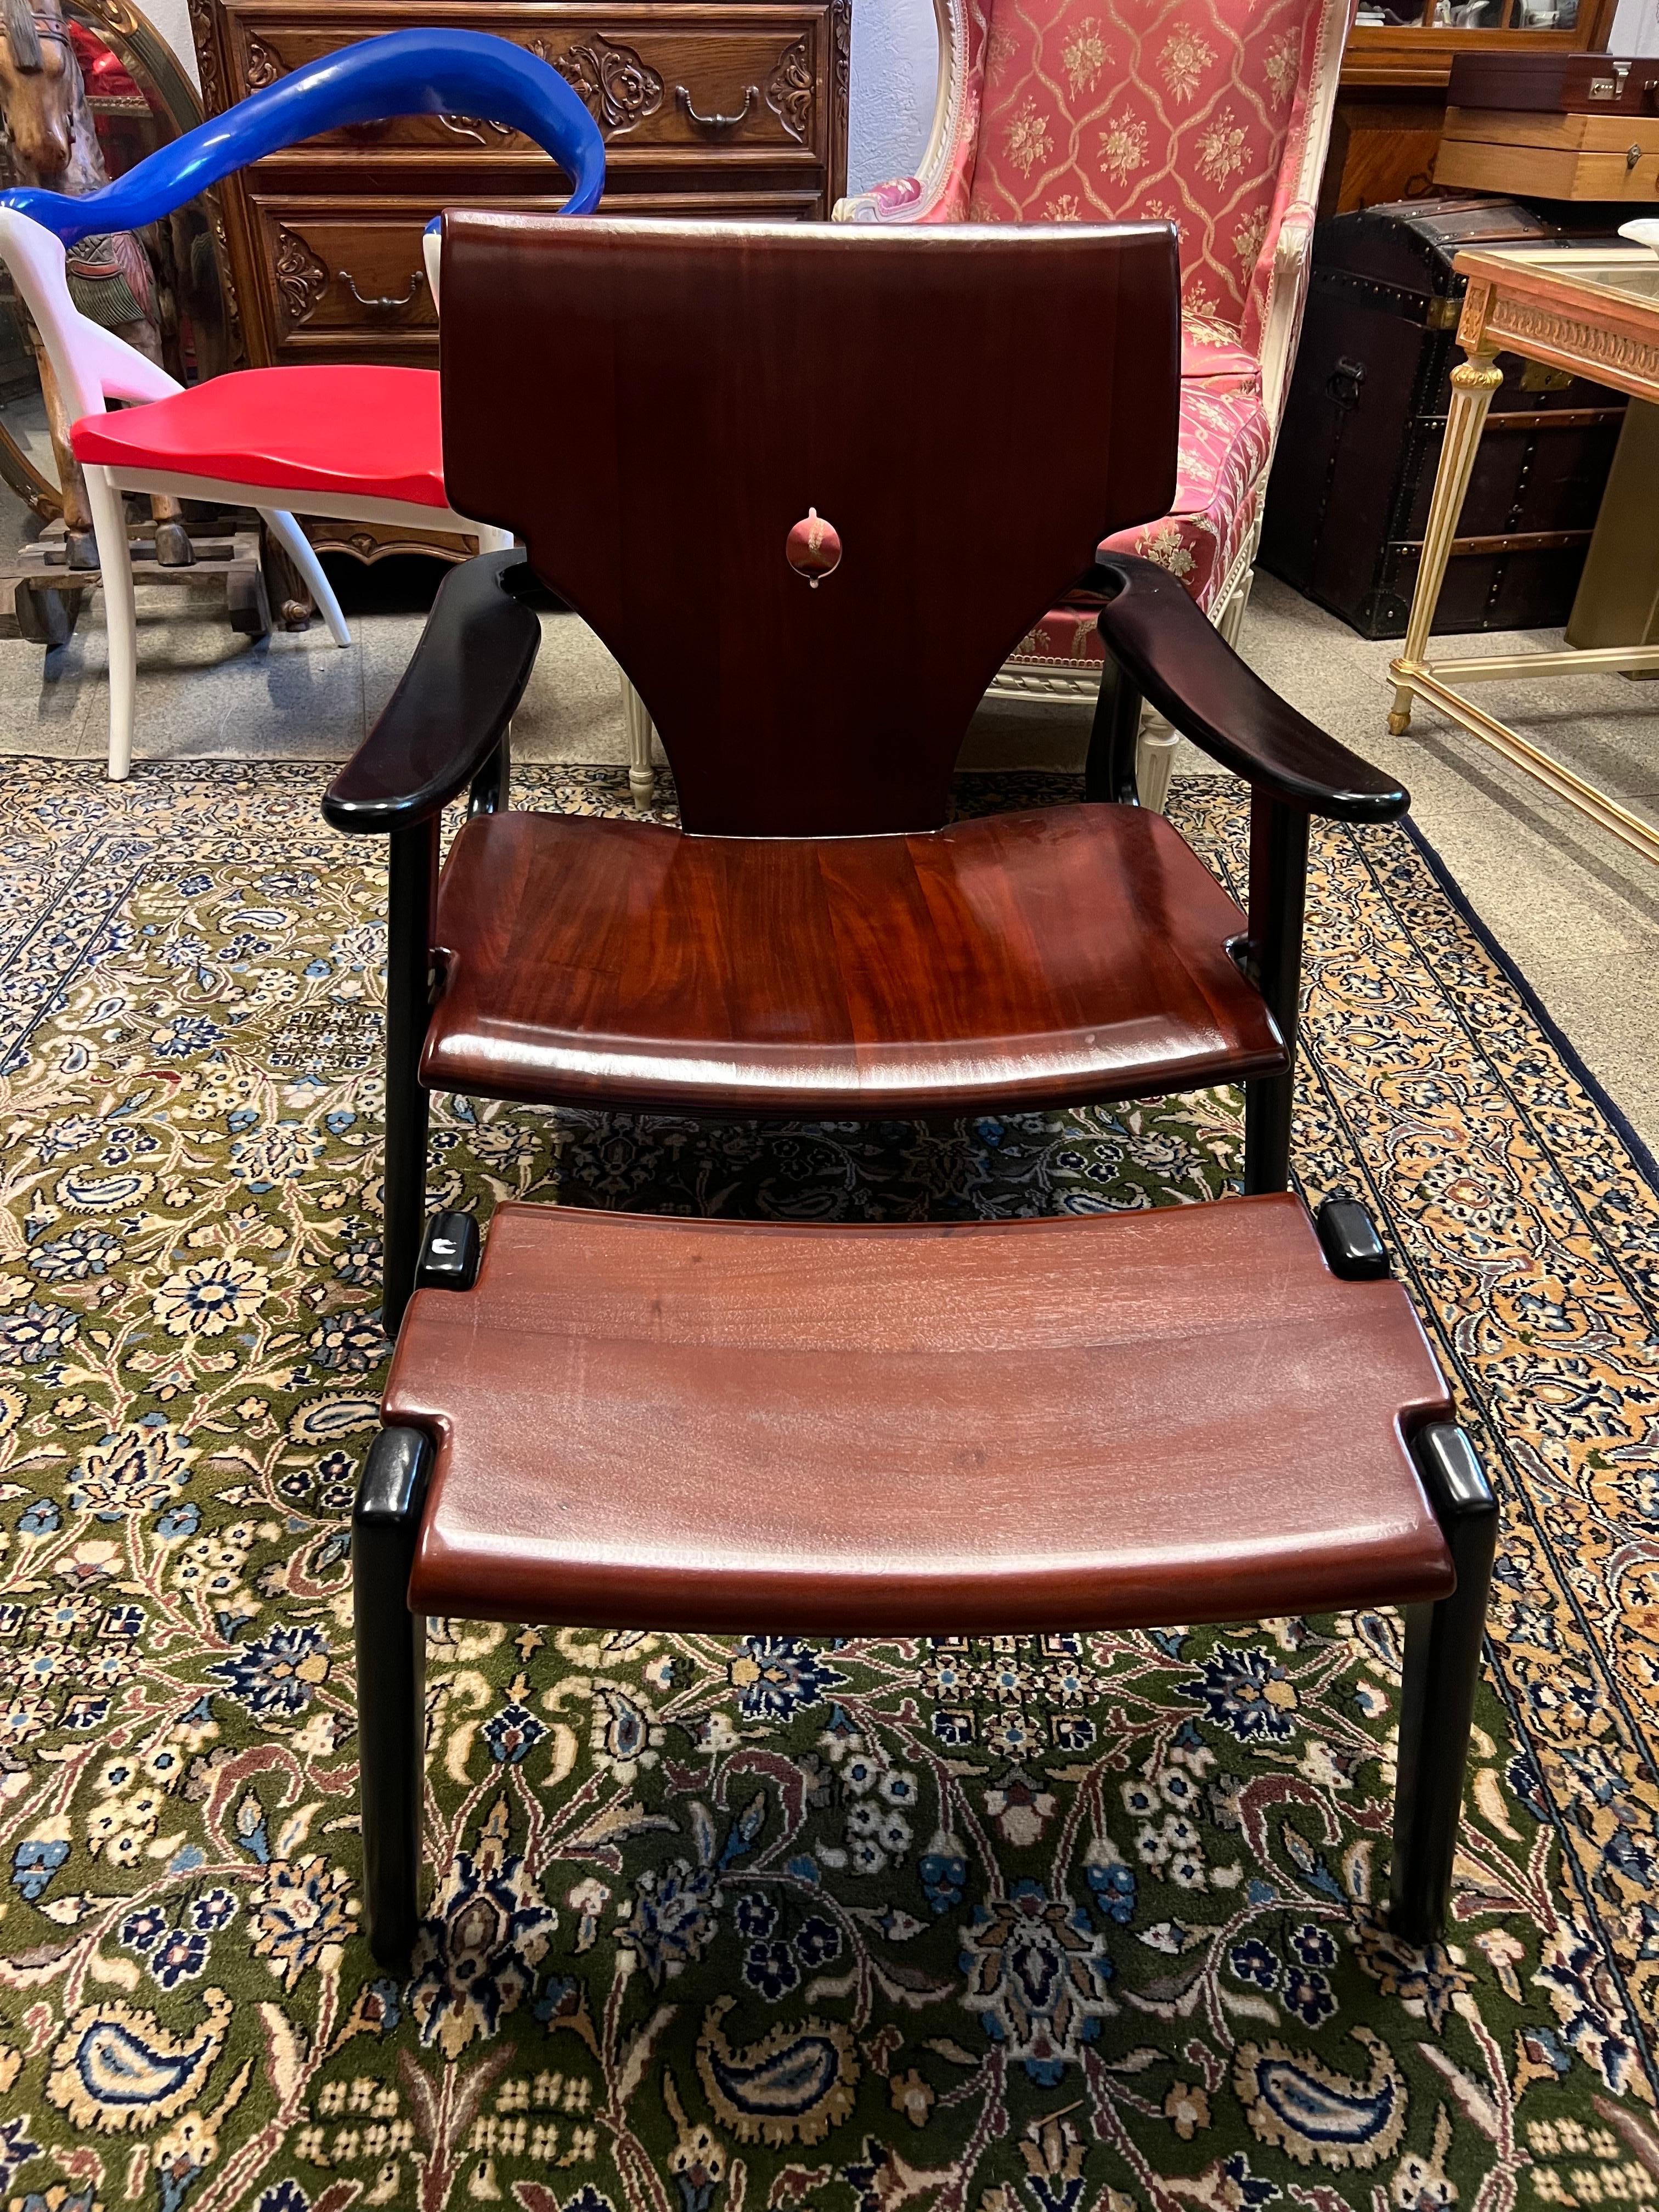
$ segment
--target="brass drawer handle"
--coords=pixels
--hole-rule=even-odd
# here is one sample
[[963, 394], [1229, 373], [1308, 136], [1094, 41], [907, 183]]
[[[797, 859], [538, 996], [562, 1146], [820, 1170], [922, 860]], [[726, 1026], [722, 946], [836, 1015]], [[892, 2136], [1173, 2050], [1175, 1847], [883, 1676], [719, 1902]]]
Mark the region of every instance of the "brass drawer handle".
[[412, 303], [424, 282], [423, 273], [411, 272], [409, 289], [403, 297], [389, 296], [367, 297], [359, 291], [351, 272], [341, 269], [337, 273], [338, 278], [347, 288], [360, 307], [368, 311], [389, 312], [408, 307]]
[[690, 91], [683, 85], [676, 86], [676, 97], [689, 120], [698, 128], [709, 131], [731, 131], [739, 127], [747, 118], [751, 107], [758, 98], [758, 88], [751, 83], [747, 89], [742, 107], [736, 113], [704, 115], [696, 110]]

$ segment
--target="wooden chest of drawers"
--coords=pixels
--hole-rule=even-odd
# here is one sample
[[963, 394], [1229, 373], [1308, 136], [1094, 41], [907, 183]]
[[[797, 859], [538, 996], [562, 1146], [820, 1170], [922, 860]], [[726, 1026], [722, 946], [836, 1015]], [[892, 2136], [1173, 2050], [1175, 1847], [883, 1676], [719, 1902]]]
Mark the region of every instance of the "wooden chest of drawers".
[[[850, 0], [637, 0], [612, 8], [548, 0], [448, 0], [418, 7], [405, 0], [190, 0], [204, 101], [210, 114], [338, 46], [414, 24], [493, 31], [544, 57], [579, 90], [606, 137], [608, 213], [823, 221], [845, 185]], [[220, 187], [229, 300], [247, 364], [362, 361], [436, 367], [437, 322], [422, 271], [420, 239], [427, 221], [447, 206], [485, 204], [532, 209], [558, 204], [545, 155], [518, 134], [483, 118], [417, 116], [330, 133], [264, 160]], [[342, 525], [313, 530], [318, 543], [373, 558], [396, 549], [389, 535]]]

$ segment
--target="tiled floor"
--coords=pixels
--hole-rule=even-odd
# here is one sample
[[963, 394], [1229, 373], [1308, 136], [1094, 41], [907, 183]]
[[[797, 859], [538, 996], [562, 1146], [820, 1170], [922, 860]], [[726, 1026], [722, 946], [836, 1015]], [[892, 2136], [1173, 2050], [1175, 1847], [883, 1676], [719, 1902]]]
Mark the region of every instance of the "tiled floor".
[[[1387, 664], [1396, 646], [1367, 643], [1267, 577], [1260, 578], [1244, 631], [1246, 656], [1295, 703], [1347, 744], [1399, 774], [1413, 791], [1414, 817], [1590, 1066], [1647, 1139], [1659, 1146], [1659, 872], [1578, 817], [1483, 747], [1422, 708], [1406, 738], [1387, 736]], [[343, 757], [356, 745], [400, 677], [422, 626], [418, 614], [378, 611], [353, 617], [354, 644], [336, 649], [319, 624], [253, 647], [228, 631], [210, 593], [142, 592], [137, 757]], [[1580, 770], [1659, 821], [1659, 689], [1607, 677], [1486, 688], [1485, 702]], [[15, 640], [0, 641], [0, 750], [76, 758], [102, 754], [106, 714], [101, 613], [95, 601], [69, 646], [50, 655]], [[573, 616], [544, 617], [544, 647], [514, 732], [520, 757], [599, 761], [625, 757], [616, 671], [603, 647]], [[971, 731], [963, 765], [1077, 765], [1087, 739], [1086, 710], [989, 704]], [[1468, 652], [1548, 648], [1554, 637], [1470, 641]], [[1180, 768], [1203, 765], [1184, 749]]]

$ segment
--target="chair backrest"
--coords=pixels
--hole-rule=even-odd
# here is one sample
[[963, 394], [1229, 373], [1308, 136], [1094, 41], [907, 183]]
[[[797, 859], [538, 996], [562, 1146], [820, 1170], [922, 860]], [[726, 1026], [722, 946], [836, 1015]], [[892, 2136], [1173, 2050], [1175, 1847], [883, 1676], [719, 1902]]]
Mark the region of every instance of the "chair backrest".
[[471, 30], [411, 28], [361, 40], [306, 64], [157, 150], [104, 189], [79, 198], [28, 185], [0, 194], [0, 204], [25, 214], [69, 244], [91, 234], [139, 228], [165, 216], [227, 175], [278, 149], [332, 129], [413, 113], [484, 115], [519, 129], [544, 148], [574, 180], [565, 214], [588, 214], [599, 203], [605, 176], [604, 143], [598, 126], [578, 94], [547, 62], [498, 36]]
[[1166, 513], [1174, 491], [1178, 398], [1178, 265], [1168, 227], [868, 230], [846, 226], [558, 221], [467, 211], [445, 216], [442, 332], [444, 469], [453, 506], [521, 535], [536, 572], [596, 629], [641, 692], [669, 752], [688, 829], [735, 835], [823, 835], [922, 829], [943, 821], [960, 740], [994, 674], [1032, 623], [1087, 570], [1103, 536]]
[[70, 422], [106, 411], [106, 398], [145, 402], [167, 397], [181, 389], [173, 378], [127, 343], [93, 321], [74, 304], [65, 274], [66, 249], [61, 239], [0, 197], [0, 254], [40, 332]]
[[967, 210], [969, 221], [1173, 221], [1180, 228], [1185, 313], [1196, 323], [1216, 322], [1254, 339], [1271, 272], [1267, 255], [1303, 128], [1324, 49], [1342, 41], [1328, 0], [981, 0], [989, 21], [984, 33], [977, 137]]

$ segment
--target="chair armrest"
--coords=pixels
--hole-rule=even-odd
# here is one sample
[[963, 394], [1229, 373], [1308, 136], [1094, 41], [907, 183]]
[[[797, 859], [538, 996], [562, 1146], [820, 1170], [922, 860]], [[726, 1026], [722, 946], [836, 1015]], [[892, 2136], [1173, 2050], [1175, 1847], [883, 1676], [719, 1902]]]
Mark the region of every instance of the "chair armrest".
[[1273, 257], [1283, 266], [1291, 265], [1304, 258], [1310, 249], [1316, 219], [1315, 209], [1306, 202], [1293, 202], [1285, 210], [1280, 222]]
[[1097, 623], [1107, 652], [1152, 705], [1203, 750], [1269, 796], [1298, 811], [1353, 822], [1385, 822], [1404, 815], [1410, 796], [1400, 785], [1338, 744], [1273, 691], [1234, 653], [1171, 573], [1143, 558], [1114, 556], [1097, 562], [1089, 586], [1108, 595]]
[[1261, 366], [1263, 404], [1276, 434], [1282, 416], [1309, 282], [1316, 211], [1307, 202], [1297, 202], [1285, 210], [1274, 241], [1266, 292], [1266, 302], [1258, 352]]
[[368, 736], [330, 786], [322, 801], [325, 818], [339, 831], [381, 834], [410, 828], [438, 813], [465, 787], [501, 742], [529, 679], [541, 638], [537, 614], [512, 593], [515, 577], [529, 578], [521, 551], [511, 548], [477, 557], [451, 570], [441, 584], [410, 664]]
[[919, 178], [909, 177], [888, 179], [835, 203], [831, 219], [837, 222], [914, 222], [921, 217], [925, 187]]

